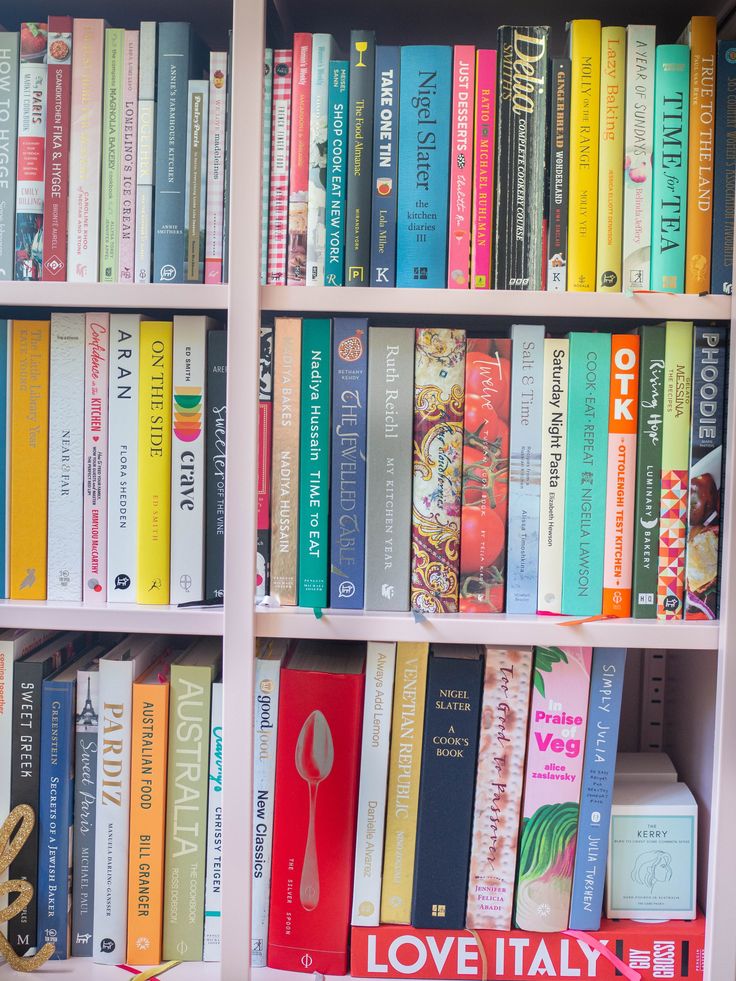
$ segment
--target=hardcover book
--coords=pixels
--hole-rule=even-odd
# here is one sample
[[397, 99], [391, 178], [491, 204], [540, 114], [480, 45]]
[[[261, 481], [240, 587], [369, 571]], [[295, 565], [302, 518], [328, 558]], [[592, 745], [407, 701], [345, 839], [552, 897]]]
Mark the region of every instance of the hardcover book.
[[570, 175], [570, 104], [571, 64], [569, 58], [553, 58], [549, 74], [551, 91], [550, 99], [549, 150], [547, 228], [547, 264], [546, 287], [548, 291], [566, 291], [567, 285], [569, 179]]
[[568, 439], [569, 339], [547, 338], [544, 342], [542, 429], [543, 436], [541, 457], [540, 498], [539, 566], [537, 596], [537, 612], [560, 614], [562, 607], [563, 559], [567, 447]]
[[[230, 184], [231, 128], [228, 124], [225, 130], [225, 138], [223, 158], [224, 177], [223, 228], [223, 281], [227, 283], [229, 275], [229, 236], [230, 220], [229, 216], [230, 194]], [[232, 113], [232, 75], [228, 74], [226, 84], [226, 120], [230, 118]], [[232, 29], [228, 29], [228, 62], [232, 63]]]
[[206, 849], [203, 960], [208, 962], [221, 960], [222, 931], [221, 927], [222, 901], [221, 883], [222, 879], [223, 796], [223, 682], [216, 682], [212, 686], [209, 738], [208, 800], [207, 811], [207, 844]]
[[67, 16], [49, 16], [48, 21], [48, 100], [46, 116], [46, 137], [44, 175], [43, 265], [40, 278], [45, 281], [66, 281], [69, 156], [71, 103], [72, 43], [73, 19]]
[[650, 281], [652, 213], [652, 160], [654, 117], [654, 86], [656, 27], [644, 25], [627, 26], [625, 137], [623, 219], [623, 290], [648, 290]]
[[139, 283], [151, 281], [153, 225], [153, 191], [156, 123], [156, 45], [157, 25], [155, 21], [141, 21], [139, 40], [138, 118], [136, 178], [135, 251], [135, 281]]
[[371, 228], [371, 262], [370, 285], [380, 287], [393, 287], [396, 282], [396, 232], [398, 180], [400, 60], [400, 47], [378, 46], [376, 52], [374, 101], [376, 109], [374, 117]]
[[10, 32], [0, 31], [0, 102], [0, 108], [4, 122], [3, 131], [6, 137], [7, 148], [4, 164], [6, 171], [6, 177], [0, 184], [0, 280], [12, 280], [14, 276], [15, 254], [15, 206], [16, 188], [14, 179], [16, 172], [18, 121], [17, 109], [18, 99], [20, 36], [19, 32]]
[[12, 321], [0, 319], [0, 433], [5, 433], [5, 446], [0, 452], [0, 597], [7, 598], [9, 594], [10, 564], [9, 560], [10, 552], [10, 473], [12, 453], [12, 414], [10, 400], [13, 385], [12, 344]]
[[82, 598], [86, 603], [103, 604], [107, 601], [107, 538], [108, 490], [107, 485], [108, 453], [108, 413], [110, 334], [110, 314], [86, 313], [85, 318], [85, 378], [84, 421], [83, 558]]
[[349, 62], [345, 61], [331, 61], [330, 66], [327, 160], [325, 286], [340, 286], [344, 284], [345, 262], [345, 222], [348, 144], [347, 138]]
[[482, 49], [476, 52], [473, 176], [473, 202], [471, 252], [471, 289], [490, 289], [491, 280], [492, 237], [493, 225], [493, 177], [496, 99], [496, 78], [497, 56], [495, 50]]
[[336, 43], [330, 34], [314, 34], [312, 38], [312, 57], [311, 100], [309, 122], [307, 243], [306, 248], [306, 285], [324, 286], [325, 247], [326, 241], [326, 182], [328, 162], [327, 154], [330, 76], [330, 64]]
[[205, 555], [205, 600], [222, 599], [224, 595], [224, 528], [227, 421], [226, 388], [227, 380], [227, 332], [223, 330], [210, 330], [207, 337], [207, 364], [205, 444], [206, 448], [205, 533], [206, 550]]
[[[207, 162], [206, 167], [206, 223], [204, 265], [204, 282], [209, 283], [219, 283], [223, 281], [222, 270], [224, 206], [224, 184], [225, 178], [224, 155], [226, 125], [226, 88], [228, 73], [228, 57], [225, 51], [211, 51], [209, 66]], [[270, 116], [272, 85], [272, 50], [267, 51], [267, 66], [268, 70], [264, 80], [264, 130], [270, 125]], [[265, 286], [266, 276], [265, 265], [267, 256], [268, 203], [267, 197], [263, 205], [262, 230], [265, 226], [262, 238], [262, 281]], [[262, 182], [267, 196], [270, 164], [270, 140], [264, 131], [263, 145], [264, 163]], [[201, 207], [205, 207], [205, 194], [201, 200]]]
[[348, 98], [348, 146], [345, 219], [345, 268], [344, 281], [346, 286], [366, 286], [370, 284], [371, 170], [373, 155], [373, 133], [375, 54], [375, 33], [371, 31], [353, 30], [350, 35]]
[[736, 202], [736, 155], [728, 153], [728, 147], [733, 146], [736, 139], [736, 114], [728, 111], [736, 92], [736, 47], [732, 41], [722, 40], [717, 42], [716, 98], [713, 195], [713, 219], [711, 292], [719, 294], [732, 294], [732, 284], [734, 217]]
[[136, 204], [136, 168], [138, 125], [139, 39], [139, 31], [126, 30], [124, 40], [121, 107], [122, 111], [118, 235], [118, 263], [117, 278], [119, 282], [133, 283], [135, 279], [135, 226]]
[[624, 27], [606, 27], [601, 30], [600, 122], [598, 188], [598, 208], [596, 289], [600, 292], [620, 292], [622, 287], [622, 212], [625, 105], [626, 32]]
[[[266, 48], [264, 59], [264, 76], [262, 118], [261, 202], [261, 262], [260, 285], [266, 285], [267, 281], [270, 202], [271, 138], [271, 127], [274, 67], [274, 53], [272, 48]], [[210, 126], [212, 126], [214, 108], [211, 104]], [[210, 140], [210, 154], [212, 154], [212, 140]], [[206, 280], [210, 281], [207, 275], [207, 262], [206, 265]], [[209, 221], [208, 223], [208, 244], [209, 242]], [[212, 269], [215, 275], [215, 268], [213, 264]], [[211, 102], [214, 97], [211, 92]]]
[[256, 597], [263, 597], [269, 593], [271, 548], [271, 517], [270, 513], [272, 480], [271, 463], [273, 408], [273, 358], [274, 328], [270, 325], [260, 327], [259, 390], [258, 421], [258, 469], [256, 591]]
[[293, 52], [289, 49], [276, 49], [274, 53], [274, 72], [271, 119], [271, 153], [267, 271], [267, 281], [269, 285], [286, 285], [286, 273], [289, 200], [289, 178], [292, 76]]
[[43, 243], [44, 181], [47, 92], [47, 27], [46, 23], [22, 22], [20, 34], [20, 56], [17, 115], [17, 158], [15, 212], [15, 280], [41, 280], [43, 259], [42, 248]]
[[205, 234], [206, 220], [208, 108], [209, 81], [196, 79], [189, 81], [187, 96], [187, 143], [185, 184], [184, 238], [185, 242], [184, 281], [200, 283], [204, 281]]
[[119, 261], [120, 173], [122, 142], [123, 79], [125, 30], [116, 28], [106, 28], [105, 35], [102, 134], [103, 160], [100, 200], [100, 241], [99, 282], [117, 282]]
[[307, 33], [295, 33], [293, 40], [293, 70], [291, 100], [291, 118], [288, 220], [288, 244], [286, 262], [286, 283], [291, 286], [302, 286], [306, 284], [310, 142], [310, 120], [312, 76], [312, 35]]
[[473, 45], [455, 45], [453, 51], [453, 78], [450, 161], [450, 184], [448, 226], [448, 261], [447, 288], [468, 289], [470, 281], [470, 257], [471, 247], [474, 141], [474, 109], [476, 52]]

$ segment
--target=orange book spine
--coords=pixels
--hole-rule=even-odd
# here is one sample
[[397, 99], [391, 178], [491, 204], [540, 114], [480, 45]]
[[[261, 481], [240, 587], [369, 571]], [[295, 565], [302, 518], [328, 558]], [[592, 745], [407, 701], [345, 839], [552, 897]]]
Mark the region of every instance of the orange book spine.
[[716, 18], [711, 16], [694, 16], [689, 27], [689, 40], [691, 52], [688, 170], [688, 191], [687, 214], [685, 291], [689, 293], [709, 292], [711, 279], [711, 248], [713, 213], [713, 177], [716, 58]]

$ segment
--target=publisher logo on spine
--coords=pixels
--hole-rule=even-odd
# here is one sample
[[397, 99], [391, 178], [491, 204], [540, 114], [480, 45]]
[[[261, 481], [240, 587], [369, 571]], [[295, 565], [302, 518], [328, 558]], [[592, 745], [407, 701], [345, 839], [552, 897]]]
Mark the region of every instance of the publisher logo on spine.
[[172, 281], [176, 278], [176, 270], [174, 266], [170, 264], [165, 264], [167, 265], [162, 266], [160, 272], [160, 277], [163, 282], [167, 282]]

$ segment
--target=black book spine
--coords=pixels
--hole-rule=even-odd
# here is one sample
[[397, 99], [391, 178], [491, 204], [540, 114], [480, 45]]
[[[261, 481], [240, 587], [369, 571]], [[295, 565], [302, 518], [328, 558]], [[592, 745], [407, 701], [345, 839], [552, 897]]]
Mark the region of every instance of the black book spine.
[[349, 83], [349, 125], [345, 238], [345, 284], [349, 286], [370, 286], [373, 129], [375, 58], [375, 34], [371, 31], [352, 31], [350, 36]]
[[[444, 930], [464, 929], [466, 909], [481, 701], [482, 697], [484, 664], [481, 653], [457, 656], [458, 647], [446, 655], [433, 650], [429, 661], [418, 815], [411, 926], [421, 929], [440, 928]], [[452, 788], [450, 802], [447, 788]]]
[[495, 213], [492, 286], [496, 289], [540, 290], [542, 285], [543, 234], [548, 60], [548, 27], [500, 27], [498, 33], [498, 60], [495, 188]]
[[226, 427], [227, 347], [227, 332], [223, 330], [210, 330], [207, 337], [207, 380], [206, 459], [207, 469], [206, 492], [205, 593], [206, 600], [222, 599], [224, 595], [224, 536]]
[[566, 291], [566, 285], [569, 180], [570, 76], [570, 60], [566, 58], [555, 58], [552, 62], [550, 84], [548, 195], [547, 284], [547, 291]]

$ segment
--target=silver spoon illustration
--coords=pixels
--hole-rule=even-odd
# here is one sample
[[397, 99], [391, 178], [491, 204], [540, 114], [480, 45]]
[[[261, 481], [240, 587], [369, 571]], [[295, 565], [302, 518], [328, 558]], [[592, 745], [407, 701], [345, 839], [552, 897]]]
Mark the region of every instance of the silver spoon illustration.
[[309, 824], [300, 885], [300, 901], [304, 909], [310, 911], [315, 909], [319, 903], [320, 893], [319, 874], [315, 835], [316, 805], [318, 786], [331, 772], [334, 760], [334, 748], [331, 732], [326, 719], [319, 710], [315, 710], [308, 716], [303, 725], [298, 738], [295, 753], [295, 764], [300, 776], [307, 782], [309, 790]]

